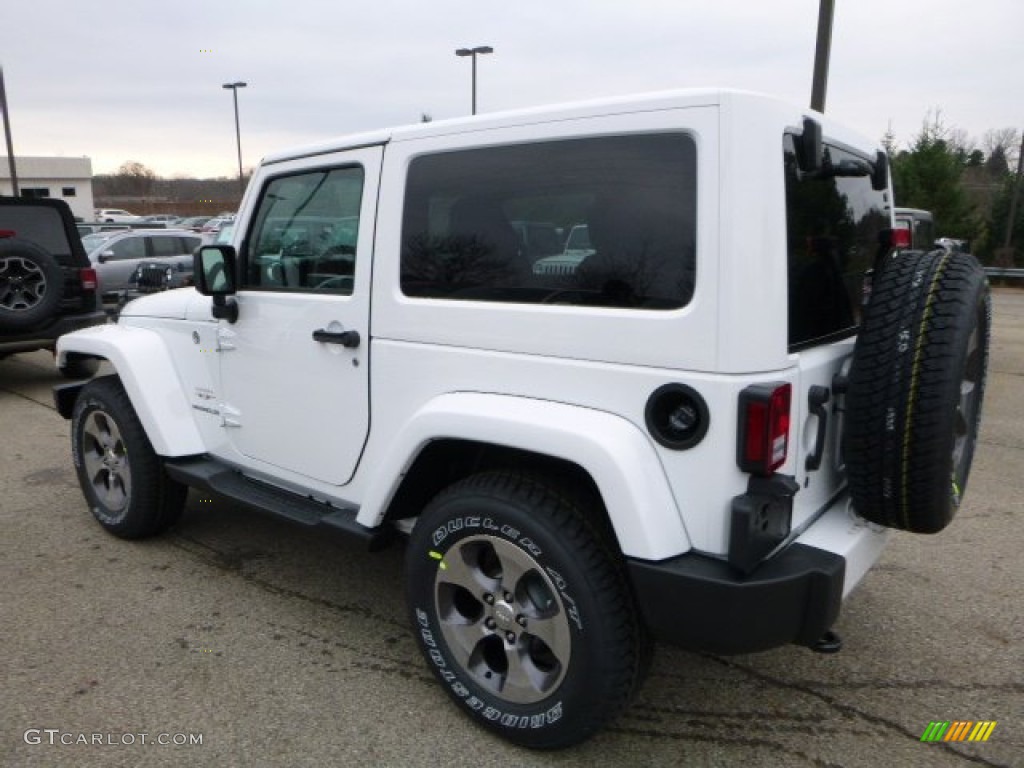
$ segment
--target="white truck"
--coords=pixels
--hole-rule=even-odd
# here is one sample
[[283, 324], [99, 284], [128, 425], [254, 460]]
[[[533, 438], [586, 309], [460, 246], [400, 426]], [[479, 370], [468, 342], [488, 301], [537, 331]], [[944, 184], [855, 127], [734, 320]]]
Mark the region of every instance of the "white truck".
[[[536, 748], [565, 747], [589, 737], [624, 708], [646, 674], [653, 639], [716, 653], [747, 653], [790, 643], [833, 652], [841, 643], [831, 628], [845, 599], [879, 558], [890, 528], [933, 533], [951, 522], [965, 487], [980, 419], [990, 327], [990, 299], [983, 272], [966, 253], [894, 251], [888, 159], [876, 144], [819, 114], [747, 92], [695, 90], [489, 115], [352, 136], [267, 157], [253, 174], [230, 245], [204, 246], [196, 256], [196, 286], [142, 298], [126, 306], [117, 323], [64, 336], [57, 354], [108, 360], [116, 374], [56, 389], [54, 400], [71, 423], [73, 459], [89, 509], [105, 529], [126, 539], [153, 535], [176, 523], [190, 486], [220, 494], [296, 521], [349, 533], [371, 545], [406, 536], [408, 616], [427, 663], [452, 699], [477, 722], [514, 742]], [[592, 249], [568, 269], [541, 270], [511, 223], [535, 221], [565, 233], [585, 224]]]

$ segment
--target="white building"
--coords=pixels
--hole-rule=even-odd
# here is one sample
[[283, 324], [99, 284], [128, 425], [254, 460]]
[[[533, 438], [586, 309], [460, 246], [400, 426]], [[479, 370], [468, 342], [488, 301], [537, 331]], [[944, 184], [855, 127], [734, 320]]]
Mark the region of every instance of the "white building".
[[[92, 221], [94, 217], [91, 159], [87, 157], [76, 158], [62, 157], [16, 157], [16, 172], [20, 194], [26, 197], [46, 197], [66, 200], [75, 217], [87, 221]], [[0, 156], [0, 195], [10, 196], [13, 192], [7, 156]]]

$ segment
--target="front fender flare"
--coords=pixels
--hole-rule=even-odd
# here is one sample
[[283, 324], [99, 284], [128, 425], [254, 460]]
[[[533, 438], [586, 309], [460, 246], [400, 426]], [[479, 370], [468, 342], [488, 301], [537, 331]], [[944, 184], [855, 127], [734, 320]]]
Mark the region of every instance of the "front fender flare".
[[57, 342], [56, 359], [58, 367], [64, 365], [68, 352], [100, 358], [110, 362], [120, 379], [155, 451], [159, 456], [172, 457], [200, 454], [206, 450], [193, 418], [193, 414], [182, 387], [170, 353], [163, 338], [153, 330], [117, 325], [103, 325], [84, 329], [60, 337]]
[[373, 483], [368, 487], [359, 522], [371, 526], [379, 524], [403, 477], [426, 445], [437, 439], [458, 439], [504, 446], [562, 459], [579, 465], [592, 477], [602, 497], [624, 555], [653, 561], [676, 556], [690, 549], [690, 542], [668, 482], [651, 442], [638, 427], [621, 417], [603, 411], [530, 398], [477, 393], [450, 393], [434, 398], [416, 412], [386, 450]]

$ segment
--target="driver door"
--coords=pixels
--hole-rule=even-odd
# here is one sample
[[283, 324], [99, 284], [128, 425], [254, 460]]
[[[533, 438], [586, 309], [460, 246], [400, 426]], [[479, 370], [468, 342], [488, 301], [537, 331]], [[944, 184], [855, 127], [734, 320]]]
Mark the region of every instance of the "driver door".
[[235, 324], [221, 323], [219, 339], [224, 422], [238, 461], [267, 474], [280, 476], [282, 470], [334, 485], [346, 484], [353, 474], [368, 433], [368, 373], [370, 263], [382, 146], [324, 155], [312, 170], [307, 159], [265, 168], [255, 212], [239, 248], [238, 320]]

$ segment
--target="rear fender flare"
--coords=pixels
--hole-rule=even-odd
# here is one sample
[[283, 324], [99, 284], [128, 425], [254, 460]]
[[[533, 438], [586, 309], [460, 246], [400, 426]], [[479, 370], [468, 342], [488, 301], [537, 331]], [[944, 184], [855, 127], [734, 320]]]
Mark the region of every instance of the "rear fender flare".
[[384, 453], [369, 487], [359, 517], [362, 524], [372, 526], [380, 524], [402, 478], [431, 440], [456, 439], [509, 447], [566, 460], [582, 467], [594, 481], [600, 493], [624, 555], [658, 561], [690, 550], [690, 541], [661, 464], [649, 438], [636, 425], [621, 417], [602, 411], [529, 398], [477, 393], [450, 393], [433, 398], [414, 414]]

